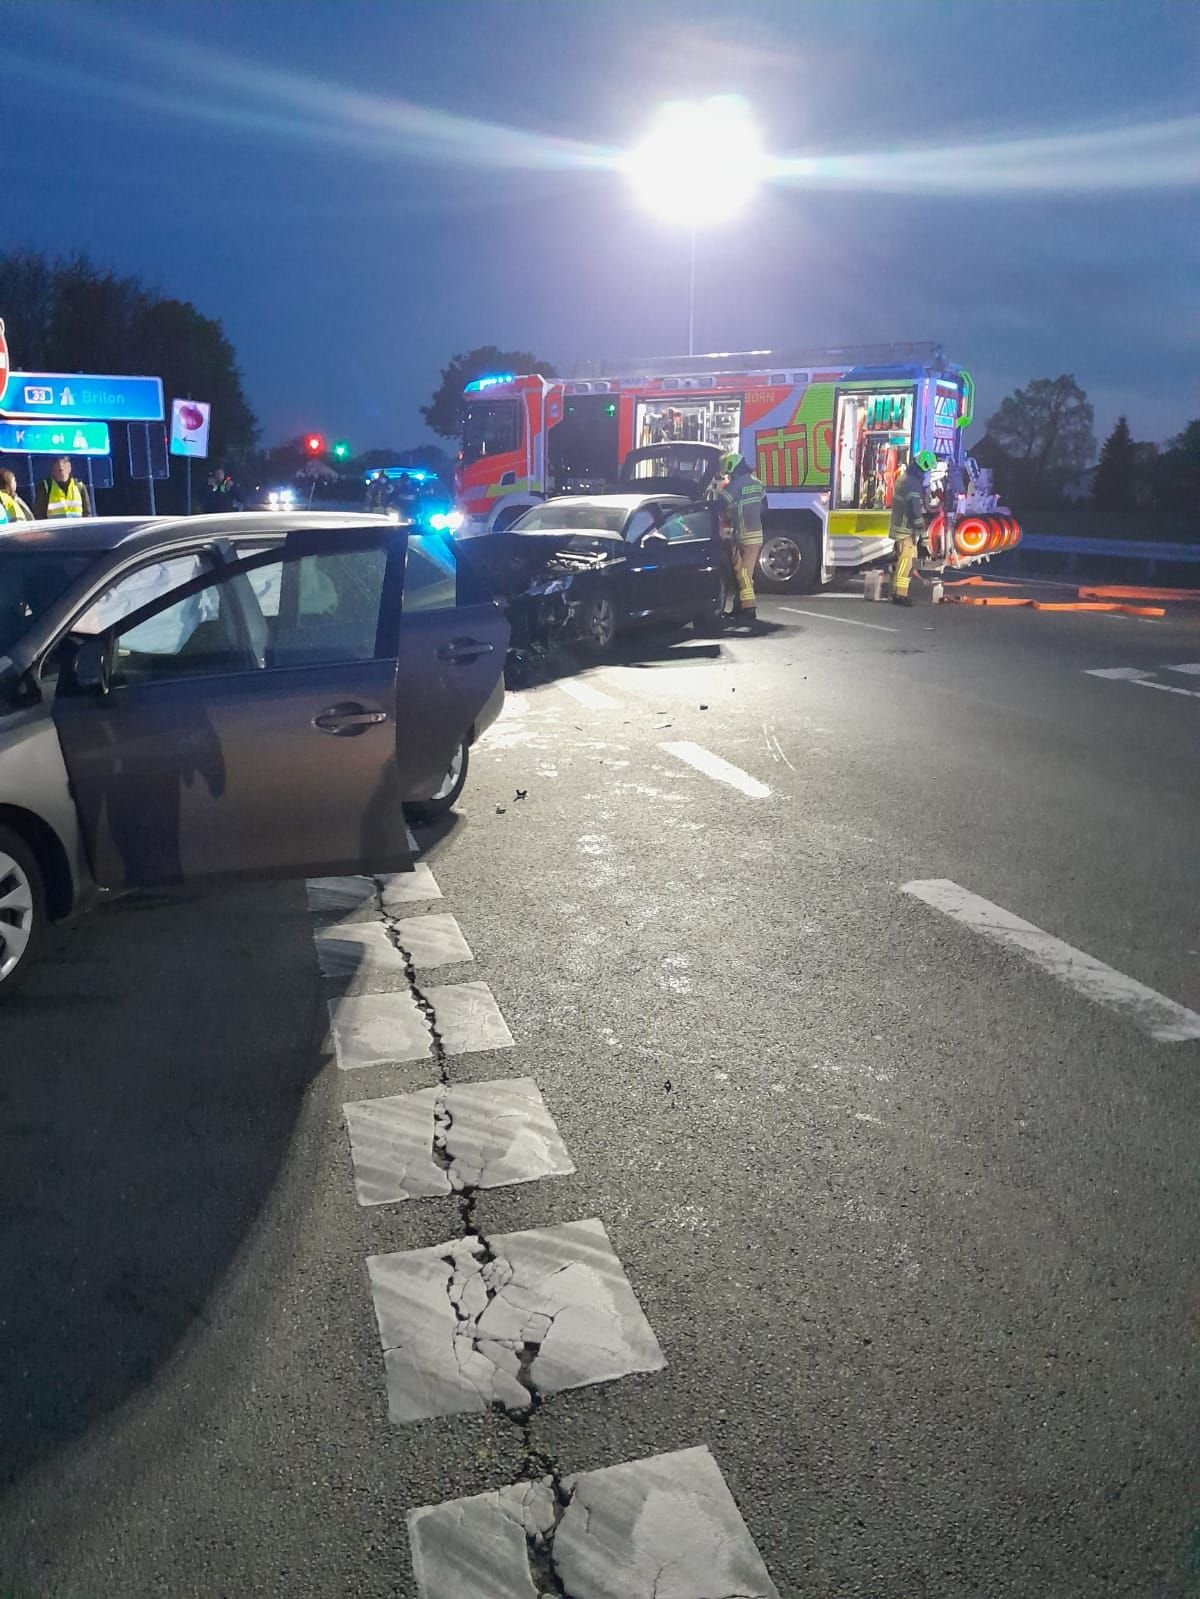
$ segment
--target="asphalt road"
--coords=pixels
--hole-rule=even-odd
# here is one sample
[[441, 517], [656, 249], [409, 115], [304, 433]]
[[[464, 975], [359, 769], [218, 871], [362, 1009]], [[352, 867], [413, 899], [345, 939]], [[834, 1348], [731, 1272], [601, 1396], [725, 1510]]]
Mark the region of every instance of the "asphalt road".
[[[303, 884], [274, 886], [209, 900], [118, 906], [67, 933], [0, 1025], [0, 1592], [31, 1599], [131, 1596], [417, 1596], [405, 1513], [549, 1474], [554, 1480], [705, 1446], [779, 1594], [827, 1599], [1165, 1599], [1200, 1593], [1196, 1458], [1196, 1166], [1200, 1041], [1159, 1041], [1137, 984], [1200, 1013], [1200, 673], [1200, 624], [1187, 614], [1165, 620], [878, 606], [835, 596], [765, 603], [764, 638], [644, 640], [602, 670], [532, 671], [476, 757], [458, 823], [422, 843], [442, 898], [411, 910], [453, 915], [473, 957], [437, 968], [435, 984], [487, 983], [513, 1045], [438, 1049], [438, 1060], [338, 1069], [325, 1004], [347, 985], [319, 974]], [[360, 1207], [341, 1105], [425, 1087], [521, 1079], [534, 1081], [575, 1171], [479, 1191], [470, 1216], [487, 1239], [596, 1217], [663, 1357], [656, 1368], [539, 1397], [534, 1408], [391, 1421], [366, 1259], [429, 1248], [463, 1236], [460, 1194]], [[903, 888], [928, 881], [952, 883], [1112, 969], [1091, 979], [1032, 939], [999, 944]], [[628, 1576], [621, 1599], [719, 1599], [671, 1571], [654, 1591]], [[740, 788], [711, 775], [711, 755], [733, 765]]]

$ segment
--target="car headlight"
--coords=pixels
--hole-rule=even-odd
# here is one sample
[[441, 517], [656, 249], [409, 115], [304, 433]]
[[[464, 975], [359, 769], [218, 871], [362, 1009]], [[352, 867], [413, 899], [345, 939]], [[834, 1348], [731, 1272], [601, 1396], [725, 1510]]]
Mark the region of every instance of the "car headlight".
[[561, 577], [550, 580], [543, 584], [536, 585], [533, 591], [535, 594], [548, 595], [565, 592], [569, 587], [571, 579], [567, 577]]
[[463, 514], [455, 509], [448, 512], [435, 512], [429, 518], [429, 525], [432, 531], [443, 531], [454, 532], [462, 526], [464, 519]]

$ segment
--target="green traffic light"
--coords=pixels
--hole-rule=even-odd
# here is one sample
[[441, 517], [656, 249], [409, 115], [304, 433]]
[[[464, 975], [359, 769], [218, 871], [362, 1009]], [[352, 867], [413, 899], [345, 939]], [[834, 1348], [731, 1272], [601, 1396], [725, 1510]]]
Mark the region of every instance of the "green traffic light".
[[334, 457], [339, 460], [349, 459], [351, 453], [350, 444], [346, 441], [342, 440], [334, 443], [332, 451]]

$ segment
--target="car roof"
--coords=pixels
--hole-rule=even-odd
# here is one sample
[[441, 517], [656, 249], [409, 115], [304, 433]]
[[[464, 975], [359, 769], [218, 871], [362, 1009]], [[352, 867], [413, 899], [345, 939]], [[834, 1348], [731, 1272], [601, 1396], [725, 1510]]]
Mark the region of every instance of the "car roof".
[[0, 536], [0, 553], [6, 548], [25, 551], [41, 550], [80, 553], [136, 552], [141, 549], [205, 538], [226, 538], [252, 536], [279, 536], [304, 529], [376, 526], [384, 519], [378, 515], [364, 512], [286, 511], [231, 512], [185, 517], [107, 517], [52, 519], [34, 523], [8, 524], [9, 530]]
[[687, 504], [686, 496], [648, 492], [637, 494], [633, 493], [594, 495], [557, 496], [532, 509], [557, 507], [564, 505], [619, 509], [629, 513], [646, 504], [658, 504], [674, 501]]

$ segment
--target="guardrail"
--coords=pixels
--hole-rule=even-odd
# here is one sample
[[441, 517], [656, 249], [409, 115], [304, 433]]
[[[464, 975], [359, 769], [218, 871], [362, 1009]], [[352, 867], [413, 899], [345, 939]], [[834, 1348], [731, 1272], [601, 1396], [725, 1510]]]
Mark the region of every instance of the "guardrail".
[[[1144, 567], [1148, 576], [1153, 578], [1159, 568], [1173, 568], [1200, 564], [1200, 542], [1188, 543], [1063, 536], [1023, 531], [1021, 542], [1015, 549], [1003, 553], [994, 559], [992, 568], [1017, 571], [1027, 566], [1045, 571], [1051, 566], [1061, 564], [1069, 574], [1077, 573], [1082, 560], [1093, 567], [1132, 562]], [[1033, 562], [1023, 559], [1026, 555], [1037, 557]]]

